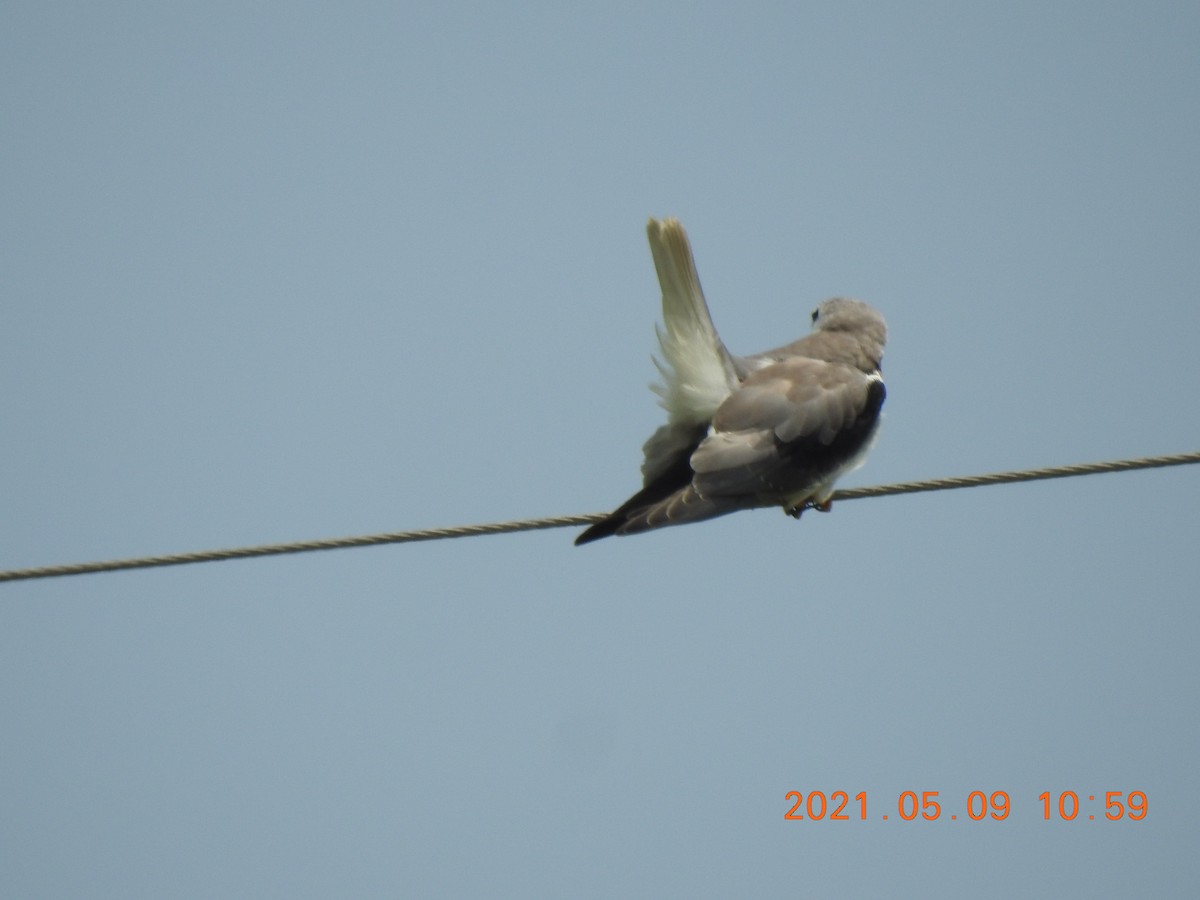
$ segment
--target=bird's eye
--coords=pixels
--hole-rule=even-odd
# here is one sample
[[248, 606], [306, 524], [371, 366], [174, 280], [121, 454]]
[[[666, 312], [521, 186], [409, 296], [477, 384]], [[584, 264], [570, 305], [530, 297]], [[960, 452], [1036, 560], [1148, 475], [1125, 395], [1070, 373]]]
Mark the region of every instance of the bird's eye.
[[819, 315], [819, 309], [814, 309], [811, 315], [811, 319], [813, 324], [817, 322]]

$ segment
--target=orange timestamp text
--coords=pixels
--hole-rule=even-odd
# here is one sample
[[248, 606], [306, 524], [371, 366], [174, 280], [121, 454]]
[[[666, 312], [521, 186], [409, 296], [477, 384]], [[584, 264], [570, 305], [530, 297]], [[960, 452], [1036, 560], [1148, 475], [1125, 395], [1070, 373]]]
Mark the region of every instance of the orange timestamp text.
[[[881, 820], [889, 820], [893, 808], [896, 817], [903, 821], [948, 819], [957, 820], [961, 816], [970, 821], [1002, 821], [1008, 818], [1012, 807], [1009, 793], [1003, 790], [970, 792], [944, 808], [945, 799], [936, 791], [905, 790], [899, 793], [894, 805], [880, 815]], [[1148, 800], [1144, 791], [1107, 791], [1082, 795], [1073, 789], [1054, 794], [1046, 791], [1037, 796], [1043, 820], [1073, 821], [1077, 819], [1118, 821], [1124, 819], [1141, 822], [1148, 813]], [[789, 821], [866, 821], [868, 817], [868, 792], [860, 791], [852, 795], [849, 791], [836, 790], [829, 793], [822, 791], [788, 791], [784, 799], [789, 805], [783, 817]]]

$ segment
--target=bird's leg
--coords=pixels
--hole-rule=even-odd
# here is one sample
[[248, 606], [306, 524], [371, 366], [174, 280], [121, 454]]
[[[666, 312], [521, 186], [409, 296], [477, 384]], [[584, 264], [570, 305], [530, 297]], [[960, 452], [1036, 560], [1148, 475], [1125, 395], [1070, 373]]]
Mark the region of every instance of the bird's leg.
[[826, 513], [830, 512], [832, 509], [832, 499], [826, 499], [825, 501], [818, 503], [810, 503], [811, 507], [819, 512]]

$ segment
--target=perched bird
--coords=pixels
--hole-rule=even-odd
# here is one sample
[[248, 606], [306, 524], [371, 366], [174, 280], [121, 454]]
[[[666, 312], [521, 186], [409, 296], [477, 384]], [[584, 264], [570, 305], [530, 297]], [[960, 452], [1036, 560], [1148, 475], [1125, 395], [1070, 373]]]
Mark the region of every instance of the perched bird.
[[880, 368], [887, 328], [880, 313], [856, 299], [827, 299], [812, 313], [813, 333], [785, 346], [748, 357], [731, 356], [715, 331], [700, 285], [686, 232], [676, 219], [649, 220], [648, 236], [662, 292], [663, 328], [656, 328], [663, 360], [654, 359], [663, 382], [652, 386], [669, 418], [644, 445], [643, 488], [612, 513], [577, 536], [577, 546], [602, 538], [704, 520], [739, 510], [777, 505], [797, 519], [807, 507], [828, 512], [836, 479], [861, 465], [876, 436], [885, 392]]

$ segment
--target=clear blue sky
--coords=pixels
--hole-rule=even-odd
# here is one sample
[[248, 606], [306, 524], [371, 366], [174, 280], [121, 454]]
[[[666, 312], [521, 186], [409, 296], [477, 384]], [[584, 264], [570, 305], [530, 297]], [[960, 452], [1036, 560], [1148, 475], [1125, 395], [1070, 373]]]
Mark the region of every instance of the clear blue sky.
[[[661, 419], [647, 385], [659, 295], [643, 230], [647, 216], [677, 216], [688, 226], [715, 321], [733, 352], [752, 353], [803, 335], [817, 301], [846, 293], [878, 306], [889, 319], [886, 422], [870, 462], [846, 486], [1200, 449], [1195, 353], [1200, 337], [1200, 6], [1180, 3], [652, 4], [7, 4], [0, 11], [0, 507], [0, 568], [605, 510], [637, 488], [641, 444]], [[1199, 883], [1197, 467], [848, 503], [796, 523], [773, 509], [576, 549], [569, 530], [0, 585], [0, 895], [7, 897], [282, 897], [1038, 896], [1188, 896]], [[784, 822], [791, 791], [868, 792], [868, 821]], [[1145, 821], [1104, 821], [1103, 792], [1139, 790], [1150, 798]], [[939, 821], [899, 821], [896, 800], [903, 791], [939, 791]], [[970, 822], [965, 799], [974, 790], [1011, 795], [1007, 821]], [[1075, 822], [1043, 822], [1039, 793], [1084, 798]]]

